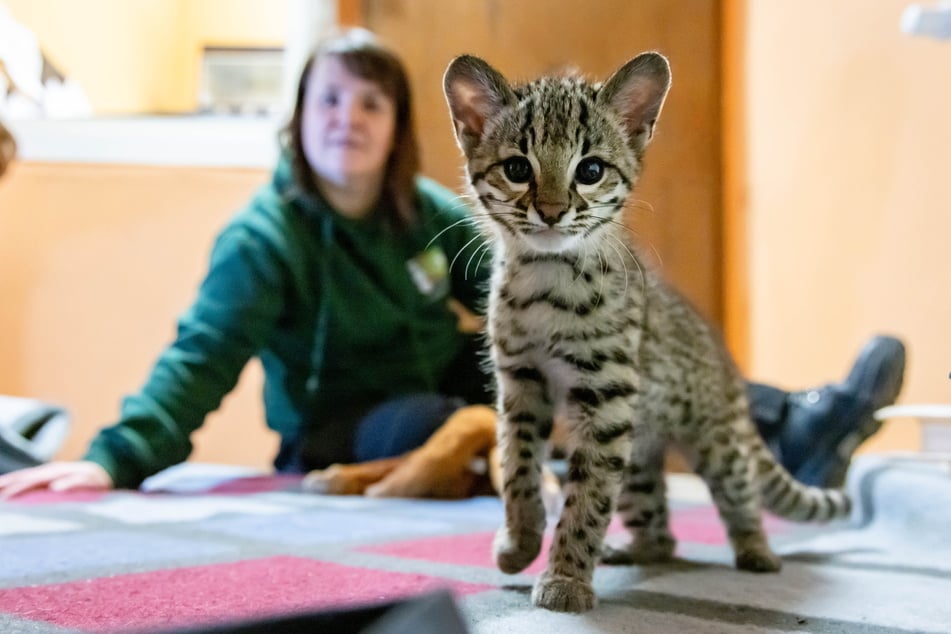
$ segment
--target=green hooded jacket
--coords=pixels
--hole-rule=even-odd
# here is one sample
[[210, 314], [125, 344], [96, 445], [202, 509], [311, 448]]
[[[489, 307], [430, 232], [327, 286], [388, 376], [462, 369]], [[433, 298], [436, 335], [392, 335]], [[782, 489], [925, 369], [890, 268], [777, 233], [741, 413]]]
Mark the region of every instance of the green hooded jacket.
[[176, 339], [159, 358], [141, 391], [123, 399], [119, 422], [99, 432], [84, 458], [102, 465], [119, 488], [137, 487], [146, 477], [187, 459], [192, 449], [190, 436], [233, 388], [249, 359], [259, 356], [265, 372], [264, 400], [267, 425], [287, 441], [296, 441], [332, 417], [334, 409], [415, 392], [435, 392], [444, 372], [466, 341], [446, 303], [450, 295], [475, 312], [482, 314], [489, 256], [481, 257], [479, 238], [459, 197], [429, 179], [417, 178], [418, 221], [411, 230], [400, 232], [374, 217], [356, 221], [337, 214], [322, 200], [302, 193], [293, 184], [288, 160], [279, 163], [273, 178], [219, 234], [212, 250], [209, 269], [192, 306], [180, 317]]

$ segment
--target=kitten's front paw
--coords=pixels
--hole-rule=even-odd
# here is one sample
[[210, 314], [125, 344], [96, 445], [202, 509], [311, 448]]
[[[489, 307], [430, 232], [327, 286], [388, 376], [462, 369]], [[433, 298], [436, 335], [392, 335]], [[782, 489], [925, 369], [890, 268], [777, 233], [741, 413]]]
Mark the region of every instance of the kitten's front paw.
[[584, 612], [593, 609], [597, 601], [592, 586], [588, 583], [581, 580], [568, 577], [550, 574], [546, 572], [537, 580], [532, 593], [532, 602], [536, 606], [555, 611], [564, 612]]
[[607, 565], [643, 565], [670, 561], [673, 557], [676, 544], [674, 540], [665, 538], [644, 542], [633, 543], [622, 547], [617, 547], [606, 544], [602, 545], [601, 562]]
[[530, 565], [538, 556], [541, 549], [542, 537], [540, 533], [517, 533], [517, 539], [513, 539], [507, 527], [503, 526], [497, 532], [493, 544], [493, 554], [497, 565], [501, 571], [507, 574], [514, 574], [520, 572]]
[[757, 533], [752, 533], [732, 538], [732, 543], [735, 554], [735, 564], [738, 569], [754, 572], [778, 572], [782, 566], [782, 561], [771, 549], [764, 535]]
[[768, 548], [764, 550], [755, 550], [753, 549], [735, 553], [735, 564], [737, 569], [760, 573], [765, 572], [778, 572], [782, 566], [782, 559]]

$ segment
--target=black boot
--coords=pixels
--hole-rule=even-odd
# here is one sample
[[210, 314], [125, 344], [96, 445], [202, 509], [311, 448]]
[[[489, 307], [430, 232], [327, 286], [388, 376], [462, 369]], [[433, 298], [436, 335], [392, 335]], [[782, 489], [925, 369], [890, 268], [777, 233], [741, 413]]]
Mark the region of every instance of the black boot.
[[788, 393], [782, 419], [766, 427], [760, 423], [760, 430], [780, 461], [796, 479], [806, 484], [825, 487], [842, 486], [853, 452], [868, 438], [878, 431], [882, 423], [873, 416], [875, 411], [894, 402], [902, 386], [905, 364], [905, 347], [899, 339], [878, 335], [865, 344], [844, 381], [810, 390]]

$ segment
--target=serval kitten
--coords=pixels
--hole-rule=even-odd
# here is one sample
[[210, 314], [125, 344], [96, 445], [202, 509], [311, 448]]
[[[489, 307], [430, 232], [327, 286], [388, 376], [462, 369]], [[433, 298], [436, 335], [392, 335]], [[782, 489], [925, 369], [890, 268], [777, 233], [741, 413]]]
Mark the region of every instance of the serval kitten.
[[[744, 382], [714, 329], [639, 259], [620, 221], [670, 85], [669, 63], [661, 54], [647, 52], [629, 61], [601, 85], [578, 78], [545, 78], [514, 86], [484, 61], [472, 56], [459, 56], [446, 70], [444, 86], [458, 142], [465, 155], [468, 183], [481, 208], [474, 214], [493, 241], [494, 258], [489, 305], [490, 354], [498, 386], [498, 438], [503, 464], [505, 520], [492, 546], [497, 565], [506, 573], [520, 572], [539, 555], [546, 520], [539, 485], [544, 446], [555, 418], [568, 425], [568, 483], [546, 570], [537, 580], [531, 598], [535, 605], [561, 611], [591, 610], [596, 600], [590, 581], [599, 558], [608, 563], [642, 563], [671, 559], [676, 542], [669, 530], [663, 471], [664, 448], [671, 442], [682, 449], [708, 486], [728, 531], [738, 568], [758, 572], [777, 571], [782, 563], [770, 548], [760, 522], [761, 505], [788, 519], [827, 520], [847, 515], [851, 504], [844, 493], [807, 487], [792, 479], [765, 447], [751, 421]], [[634, 538], [625, 549], [607, 549], [602, 543], [614, 505]]]

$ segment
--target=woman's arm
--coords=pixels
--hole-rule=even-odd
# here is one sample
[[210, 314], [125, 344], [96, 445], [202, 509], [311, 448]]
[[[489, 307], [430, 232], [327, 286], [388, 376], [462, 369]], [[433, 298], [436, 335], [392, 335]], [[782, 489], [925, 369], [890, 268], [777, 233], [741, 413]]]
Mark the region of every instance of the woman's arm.
[[119, 422], [101, 431], [93, 441], [85, 459], [101, 466], [116, 486], [122, 488], [137, 487], [143, 479], [165, 468], [185, 460], [192, 450], [191, 435], [234, 387], [246, 362], [266, 344], [283, 306], [283, 287], [285, 276], [280, 259], [269, 252], [267, 244], [240, 225], [230, 227], [216, 240], [209, 269], [194, 303], [179, 320], [177, 337], [161, 354], [142, 389], [123, 400]]

